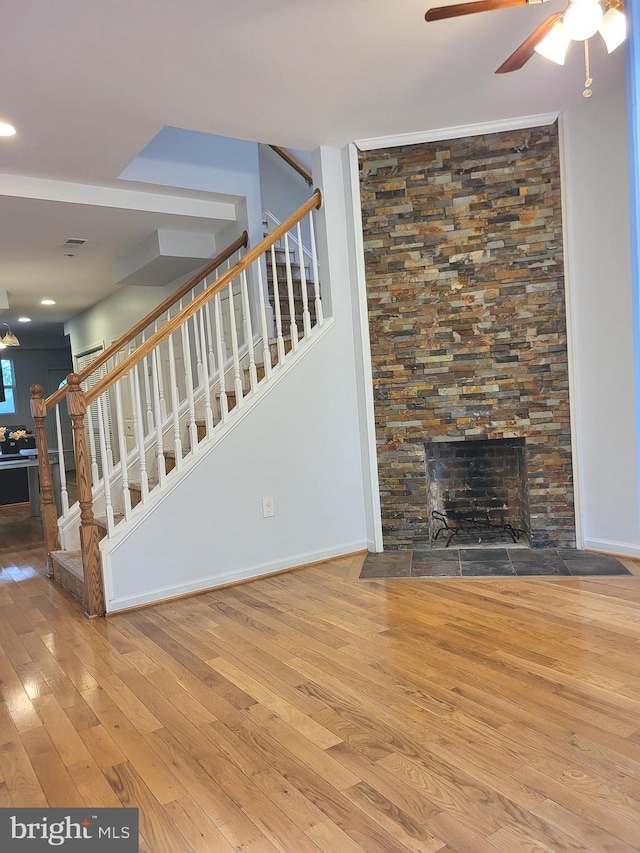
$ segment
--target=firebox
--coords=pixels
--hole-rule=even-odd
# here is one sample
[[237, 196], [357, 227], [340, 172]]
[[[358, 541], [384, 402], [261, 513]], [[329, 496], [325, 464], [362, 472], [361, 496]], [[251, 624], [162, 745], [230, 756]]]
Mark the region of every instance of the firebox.
[[437, 547], [491, 544], [501, 541], [510, 544], [530, 545], [530, 524], [526, 470], [526, 443], [524, 438], [447, 441], [433, 441], [425, 445], [427, 485], [427, 506], [431, 547]]

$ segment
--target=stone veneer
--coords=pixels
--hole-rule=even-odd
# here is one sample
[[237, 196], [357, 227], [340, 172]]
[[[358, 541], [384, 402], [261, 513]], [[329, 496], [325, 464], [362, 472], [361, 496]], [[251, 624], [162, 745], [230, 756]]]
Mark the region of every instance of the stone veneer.
[[526, 439], [526, 471], [532, 546], [575, 546], [563, 265], [559, 158], [557, 126], [552, 126], [364, 152], [360, 156], [361, 192], [384, 540], [387, 548], [412, 548], [430, 542], [426, 502], [425, 442], [519, 437]]

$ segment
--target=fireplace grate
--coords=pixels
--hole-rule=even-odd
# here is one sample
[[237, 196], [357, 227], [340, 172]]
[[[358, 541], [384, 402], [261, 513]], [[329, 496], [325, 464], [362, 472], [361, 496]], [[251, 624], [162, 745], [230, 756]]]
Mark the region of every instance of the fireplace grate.
[[492, 521], [488, 513], [469, 514], [451, 511], [447, 514], [435, 509], [432, 513], [432, 518], [441, 525], [435, 532], [434, 541], [436, 541], [441, 533], [447, 536], [447, 549], [455, 537], [461, 533], [501, 532], [509, 536], [514, 545], [526, 531], [514, 527], [509, 523]]

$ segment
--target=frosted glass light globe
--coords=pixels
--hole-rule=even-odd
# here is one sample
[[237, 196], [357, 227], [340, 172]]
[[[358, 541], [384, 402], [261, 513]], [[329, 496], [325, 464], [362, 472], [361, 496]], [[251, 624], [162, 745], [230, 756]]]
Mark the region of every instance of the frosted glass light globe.
[[563, 18], [563, 28], [566, 35], [572, 40], [581, 41], [588, 39], [596, 33], [602, 22], [603, 16], [602, 8], [596, 0], [573, 0]]

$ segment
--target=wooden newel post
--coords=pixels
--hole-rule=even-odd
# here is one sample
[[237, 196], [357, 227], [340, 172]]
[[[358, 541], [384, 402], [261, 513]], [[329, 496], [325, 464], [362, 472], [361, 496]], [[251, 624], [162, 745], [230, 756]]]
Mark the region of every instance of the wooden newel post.
[[105, 603], [101, 561], [99, 545], [99, 533], [93, 513], [93, 506], [90, 467], [85, 430], [86, 401], [84, 393], [80, 386], [80, 377], [76, 374], [70, 374], [67, 379], [67, 400], [68, 410], [72, 424], [75, 455], [78, 499], [80, 507], [80, 539], [84, 572], [85, 605], [89, 616], [99, 616], [105, 614]]
[[31, 386], [31, 413], [35, 423], [37, 453], [39, 474], [41, 514], [45, 547], [47, 554], [47, 561], [48, 577], [52, 576], [51, 552], [60, 549], [58, 530], [58, 515], [56, 506], [45, 425], [47, 413], [46, 402], [42, 395], [43, 391], [42, 386], [36, 384]]

